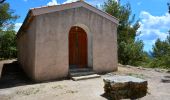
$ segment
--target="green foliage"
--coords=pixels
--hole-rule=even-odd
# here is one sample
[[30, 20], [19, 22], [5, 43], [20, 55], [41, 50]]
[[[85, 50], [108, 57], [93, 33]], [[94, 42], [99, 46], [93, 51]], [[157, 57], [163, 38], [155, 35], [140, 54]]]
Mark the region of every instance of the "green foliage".
[[162, 41], [160, 39], [156, 39], [158, 40], [156, 41], [154, 46], [153, 47], [153, 53], [152, 54], [154, 58], [150, 65], [152, 67], [157, 67], [166, 68], [170, 68], [170, 33], [169, 36], [167, 36], [166, 40]]
[[[156, 68], [154, 67], [166, 68], [170, 69], [170, 32], [169, 30], [169, 34], [166, 39], [167, 40], [161, 41], [160, 39], [156, 39], [158, 40], [156, 41], [154, 47], [153, 45], [153, 50], [152, 54], [153, 58], [149, 65], [151, 67]], [[168, 3], [169, 12], [170, 14], [170, 3]]]
[[[143, 42], [138, 40], [136, 41], [135, 39], [137, 35], [137, 31], [140, 26], [138, 21], [135, 22], [135, 16], [136, 15], [132, 15], [131, 9], [131, 7], [129, 3], [128, 3], [125, 5], [121, 5], [113, 0], [108, 0], [108, 1], [104, 3], [103, 8], [104, 11], [114, 16], [120, 20], [118, 28], [118, 35], [117, 33], [118, 39], [118, 53], [119, 63], [133, 65], [140, 65], [143, 60], [145, 60], [146, 54], [143, 50]], [[131, 14], [132, 16], [131, 18]]]
[[170, 14], [170, 2], [168, 3], [167, 3], [169, 11]]
[[0, 0], [0, 4], [1, 3], [5, 2], [5, 0]]
[[2, 3], [4, 4], [0, 4], [0, 30], [3, 31], [1, 30], [7, 29], [13, 27], [13, 22], [19, 17], [15, 15], [14, 16], [14, 11], [11, 10], [9, 4], [7, 3]]
[[0, 58], [12, 58], [16, 57], [16, 50], [17, 52], [16, 48], [16, 44], [15, 31], [10, 30], [8, 31], [2, 32], [0, 38]]
[[132, 41], [127, 43], [123, 41], [119, 44], [119, 53], [120, 51], [119, 55], [118, 60], [119, 58], [120, 63], [124, 64], [133, 65], [137, 66], [141, 64], [145, 58], [145, 52], [143, 51], [143, 47], [144, 45], [142, 41], [138, 41], [134, 42]]
[[16, 57], [16, 41], [15, 37], [16, 39], [15, 34], [16, 32], [14, 30], [14, 23], [13, 25], [14, 21], [19, 17], [13, 14], [15, 13], [10, 9], [10, 7], [8, 3], [2, 3], [4, 4], [0, 4], [0, 58], [3, 59], [1, 58], [5, 59], [12, 58]]

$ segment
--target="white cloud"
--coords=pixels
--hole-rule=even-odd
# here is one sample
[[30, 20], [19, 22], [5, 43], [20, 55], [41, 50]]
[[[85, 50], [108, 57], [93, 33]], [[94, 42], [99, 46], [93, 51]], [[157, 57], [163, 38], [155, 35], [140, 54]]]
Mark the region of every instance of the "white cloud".
[[53, 0], [48, 3], [46, 4], [49, 6], [55, 5], [59, 5], [57, 1], [58, 0]]
[[104, 4], [104, 2], [108, 1], [106, 0], [91, 0], [87, 1], [88, 3], [94, 6], [99, 6], [99, 7]]
[[18, 31], [22, 25], [22, 23], [15, 23], [15, 31], [18, 32]]
[[24, 0], [26, 2], [29, 0]]
[[142, 18], [141, 23], [144, 24], [144, 28], [151, 29], [169, 29], [170, 27], [170, 16], [167, 12], [165, 15], [159, 16], [154, 16], [147, 12], [143, 11], [140, 13], [140, 16], [141, 20]]
[[[139, 14], [141, 15], [139, 16], [141, 20], [140, 23], [141, 26], [138, 31], [142, 33], [136, 38], [142, 39], [144, 41], [145, 45], [154, 45], [154, 44], [156, 40], [156, 39], [160, 38], [162, 40], [166, 39], [166, 38], [168, 34], [167, 33], [170, 28], [170, 16], [167, 12], [165, 15], [159, 16], [154, 16], [149, 13], [150, 12], [143, 11]], [[151, 46], [150, 49], [152, 48]]]
[[[97, 6], [95, 5], [100, 5], [104, 3], [104, 2], [108, 0], [83, 0], [91, 4]], [[78, 1], [80, 0], [66, 0], [66, 1], [62, 3], [64, 4]], [[118, 0], [114, 0], [117, 2], [118, 2]]]
[[114, 1], [118, 2], [120, 1], [116, 0]]
[[[102, 5], [103, 3], [107, 1], [108, 0], [83, 0], [89, 3], [90, 4], [94, 5], [94, 6], [98, 5]], [[58, 0], [53, 0], [48, 3], [46, 4], [49, 6], [54, 5], [58, 5], [60, 4], [56, 1]], [[67, 1], [63, 2], [63, 4], [75, 2], [80, 0], [65, 0]], [[114, 0], [117, 2], [118, 2], [118, 0]], [[23, 0], [26, 1], [28, 0]]]
[[68, 0], [64, 2], [62, 3], [64, 4], [74, 2], [78, 1], [80, 0]]

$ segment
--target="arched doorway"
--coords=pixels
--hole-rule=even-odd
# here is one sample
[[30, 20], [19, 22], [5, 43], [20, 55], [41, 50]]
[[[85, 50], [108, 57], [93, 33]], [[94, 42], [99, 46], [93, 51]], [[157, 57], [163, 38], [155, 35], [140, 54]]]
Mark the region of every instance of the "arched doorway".
[[83, 68], [87, 67], [87, 53], [88, 55], [87, 50], [87, 35], [85, 31], [80, 27], [76, 26], [74, 26], [70, 29], [69, 36], [69, 64], [70, 68]]

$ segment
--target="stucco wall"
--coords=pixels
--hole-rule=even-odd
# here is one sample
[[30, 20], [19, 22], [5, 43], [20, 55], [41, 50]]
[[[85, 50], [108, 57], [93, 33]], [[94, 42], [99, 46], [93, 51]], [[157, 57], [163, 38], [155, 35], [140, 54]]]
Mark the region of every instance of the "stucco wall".
[[[108, 72], [114, 71], [117, 70], [117, 62], [118, 64], [117, 57], [117, 26], [113, 24], [109, 21], [105, 19], [101, 18], [103, 19], [97, 23], [96, 24], [96, 29], [98, 29], [99, 30], [95, 30], [94, 34], [95, 34], [93, 38], [93, 62], [94, 70], [99, 73]], [[100, 26], [97, 26], [98, 25]]]
[[112, 22], [102, 17], [97, 14], [92, 12], [87, 9], [80, 7], [82, 8], [79, 8], [71, 9], [53, 13], [40, 15], [36, 17], [37, 24], [36, 29], [36, 41], [35, 62], [35, 79], [38, 80], [44, 80], [55, 79], [65, 77], [67, 76], [69, 69], [68, 38], [69, 30], [70, 30], [72, 26], [77, 25], [83, 25], [88, 27], [89, 32], [87, 32], [88, 38], [88, 58], [90, 62], [88, 60], [88, 65], [94, 69], [95, 71], [100, 73], [103, 72], [109, 72], [113, 71], [117, 69], [117, 46], [116, 29], [117, 25]]
[[36, 20], [34, 20], [31, 24], [29, 28], [27, 29], [28, 30], [19, 35], [17, 39], [18, 53], [18, 61], [21, 66], [30, 78], [34, 79], [34, 72], [35, 62], [34, 64], [35, 60], [35, 36]]

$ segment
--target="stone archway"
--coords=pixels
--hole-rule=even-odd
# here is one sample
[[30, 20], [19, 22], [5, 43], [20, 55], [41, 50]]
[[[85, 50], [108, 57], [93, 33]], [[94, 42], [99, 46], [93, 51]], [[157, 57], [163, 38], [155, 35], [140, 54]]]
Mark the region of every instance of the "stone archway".
[[75, 26], [71, 27], [71, 28], [69, 32], [69, 64], [70, 68], [84, 68], [88, 66], [88, 40], [87, 35], [85, 31], [85, 30], [78, 26]]

